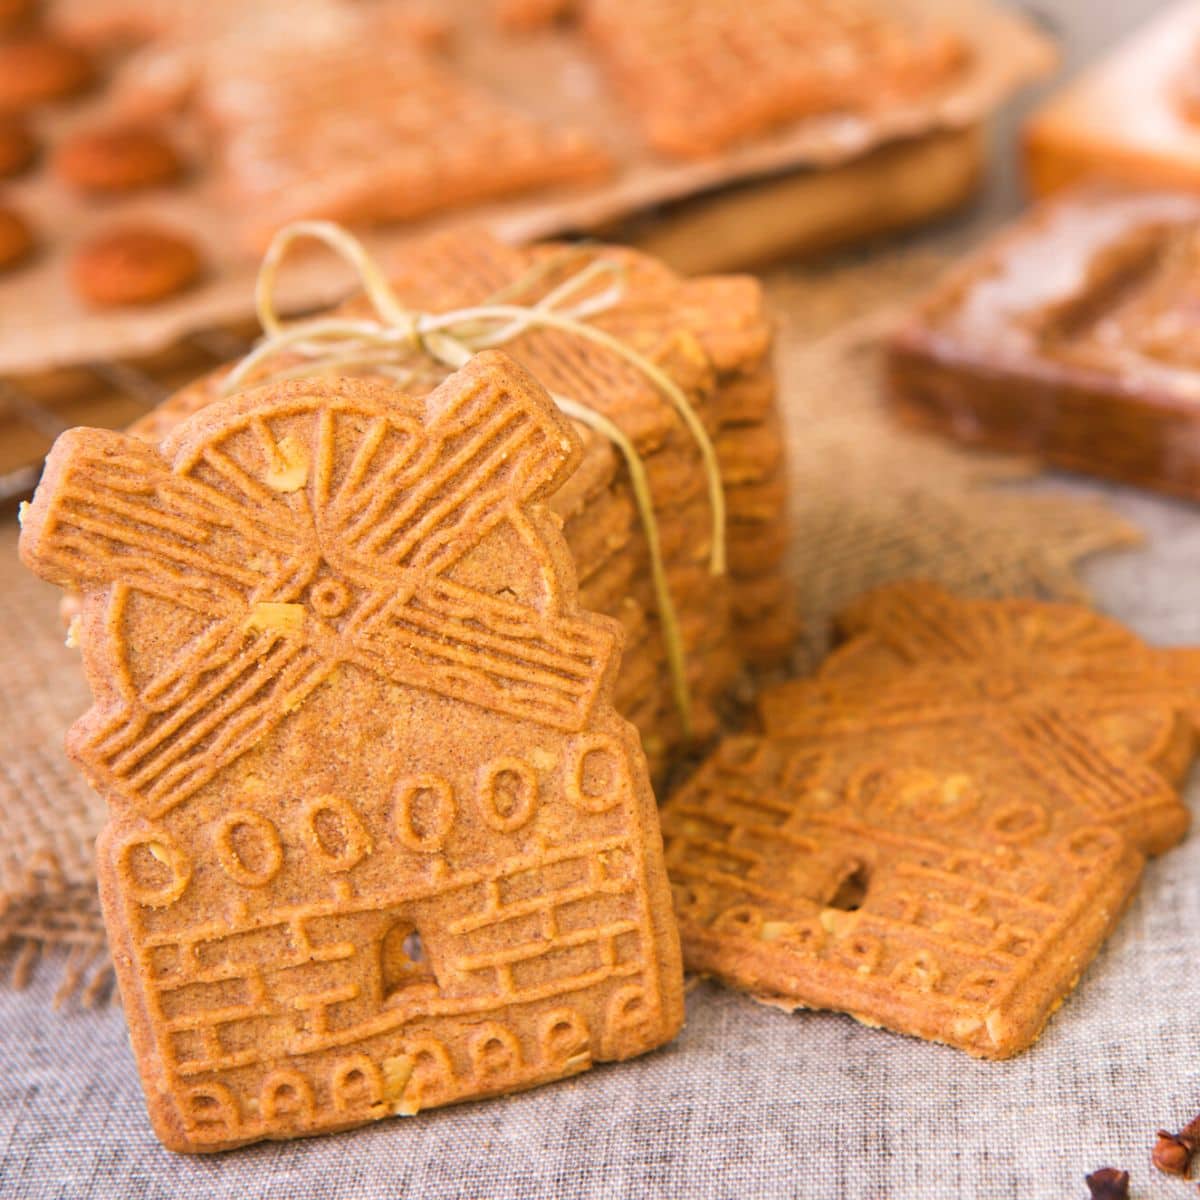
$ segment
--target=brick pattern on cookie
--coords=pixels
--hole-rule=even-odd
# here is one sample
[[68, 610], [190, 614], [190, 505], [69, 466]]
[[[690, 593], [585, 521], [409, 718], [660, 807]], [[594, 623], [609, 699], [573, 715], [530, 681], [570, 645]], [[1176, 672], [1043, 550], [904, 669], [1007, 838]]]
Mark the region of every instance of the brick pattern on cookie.
[[501, 353], [486, 352], [420, 401], [379, 380], [298, 380], [241, 394], [206, 407], [156, 449], [128, 435], [77, 429], [59, 439], [23, 525], [22, 557], [46, 579], [84, 589], [81, 641], [96, 705], [71, 731], [68, 748], [109, 802], [111, 817], [98, 845], [98, 874], [116, 968], [155, 1128], [169, 1147], [195, 1152], [339, 1129], [447, 1103], [522, 1089], [646, 1051], [673, 1036], [682, 1021], [682, 975], [655, 809], [636, 733], [610, 706], [620, 633], [613, 622], [577, 608], [572, 560], [544, 501], [576, 464], [579, 446], [542, 387]]
[[1195, 498], [1200, 497], [1200, 421], [1194, 401], [1200, 358], [1194, 316], [1200, 295], [1200, 199], [1188, 193], [1132, 191], [1092, 186], [1048, 200], [979, 248], [916, 306], [890, 342], [887, 366], [890, 400], [903, 419], [971, 443], [1036, 454], [1056, 464]]
[[781, 685], [762, 699], [766, 736], [729, 739], [663, 807], [664, 835], [687, 965], [786, 1009], [825, 1008], [991, 1058], [1006, 1058], [1032, 1044], [1108, 934], [1138, 883], [1146, 854], [1161, 852], [1182, 838], [1189, 816], [1174, 787], [1192, 758], [1199, 678], [1193, 654], [1151, 650], [1125, 629], [1083, 607], [1023, 601], [959, 601], [932, 585], [908, 584], [872, 592], [845, 616], [848, 640], [812, 679]]
[[789, 121], [836, 110], [862, 111], [930, 93], [953, 77], [966, 51], [957, 36], [925, 26], [871, 0], [760, 0], [752, 5], [709, 0], [585, 0], [582, 24], [653, 148], [678, 156], [705, 156]]

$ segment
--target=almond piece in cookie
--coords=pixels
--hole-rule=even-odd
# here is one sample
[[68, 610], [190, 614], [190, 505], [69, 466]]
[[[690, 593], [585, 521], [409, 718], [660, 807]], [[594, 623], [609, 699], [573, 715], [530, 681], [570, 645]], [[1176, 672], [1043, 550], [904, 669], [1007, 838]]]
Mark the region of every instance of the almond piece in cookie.
[[80, 131], [64, 139], [54, 152], [53, 165], [56, 175], [71, 187], [86, 193], [126, 192], [168, 183], [178, 178], [182, 172], [182, 160], [170, 140], [157, 130], [145, 127], [115, 127]]
[[183, 290], [196, 280], [201, 270], [201, 258], [191, 241], [175, 233], [151, 228], [126, 227], [105, 232], [84, 243], [77, 251], [71, 265], [72, 283], [79, 296], [90, 304], [107, 307], [153, 303]]

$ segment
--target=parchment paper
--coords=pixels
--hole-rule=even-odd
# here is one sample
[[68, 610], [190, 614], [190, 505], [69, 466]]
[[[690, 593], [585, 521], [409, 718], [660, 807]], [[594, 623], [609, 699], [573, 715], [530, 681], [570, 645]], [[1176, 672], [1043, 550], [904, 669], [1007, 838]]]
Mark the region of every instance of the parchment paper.
[[[801, 168], [819, 168], [844, 163], [885, 142], [978, 123], [1021, 86], [1048, 72], [1055, 58], [1049, 42], [1021, 16], [985, 0], [910, 0], [910, 8], [962, 33], [973, 48], [968, 66], [943, 92], [871, 119], [837, 114], [805, 120], [719, 156], [699, 161], [671, 161], [649, 153], [625, 110], [608, 89], [584, 43], [566, 30], [503, 37], [479, 16], [479, 0], [443, 0], [461, 27], [450, 53], [465, 72], [536, 116], [589, 131], [609, 149], [618, 165], [611, 178], [591, 186], [523, 196], [501, 204], [448, 212], [433, 220], [376, 232], [366, 239], [382, 257], [409, 236], [456, 223], [479, 223], [510, 242], [588, 230], [651, 207], [735, 182]], [[195, 142], [189, 149], [199, 165], [188, 185], [111, 203], [85, 203], [70, 196], [44, 169], [11, 185], [5, 193], [43, 232], [43, 249], [29, 267], [0, 277], [0, 375], [14, 375], [75, 363], [150, 354], [193, 331], [235, 321], [251, 314], [256, 260], [238, 241], [212, 172], [202, 167], [212, 148]], [[126, 220], [144, 219], [192, 232], [210, 264], [206, 282], [183, 295], [146, 309], [91, 311], [73, 296], [66, 275], [71, 249], [95, 230]], [[331, 303], [349, 290], [350, 276], [322, 254], [299, 261], [283, 280], [286, 308], [296, 311]], [[49, 116], [42, 129], [49, 144], [65, 129], [94, 120], [102, 99]]]

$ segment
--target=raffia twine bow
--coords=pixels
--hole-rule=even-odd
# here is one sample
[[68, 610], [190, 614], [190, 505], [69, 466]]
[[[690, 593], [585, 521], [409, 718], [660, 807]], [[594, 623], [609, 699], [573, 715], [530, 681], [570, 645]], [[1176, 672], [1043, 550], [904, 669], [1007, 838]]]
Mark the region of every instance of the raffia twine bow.
[[[383, 270], [358, 239], [332, 221], [298, 221], [281, 229], [270, 244], [256, 280], [256, 307], [263, 334], [256, 347], [234, 366], [222, 383], [224, 395], [258, 383], [317, 374], [331, 374], [366, 369], [411, 384], [422, 362], [431, 360], [454, 371], [481, 350], [502, 346], [534, 328], [558, 331], [603, 347], [642, 374], [673, 406], [698, 447], [707, 481], [712, 524], [710, 570], [717, 577], [726, 571], [725, 498], [715, 447], [684, 391], [655, 364], [606, 331], [588, 323], [589, 319], [618, 305], [624, 294], [624, 265], [596, 257], [533, 303], [519, 304], [512, 300], [583, 252], [577, 248], [543, 262], [481, 303], [440, 314], [408, 309], [395, 294]], [[666, 574], [655, 507], [643, 459], [630, 438], [605, 415], [567, 396], [551, 394], [561, 411], [611, 441], [626, 463], [649, 554], [653, 587], [675, 702], [686, 736], [692, 733], [691, 697], [677, 612]], [[316, 239], [338, 254], [355, 270], [374, 315], [364, 318], [328, 316], [285, 323], [278, 314], [277, 289], [279, 270], [290, 248], [301, 239]], [[297, 357], [302, 361], [271, 369], [272, 359]], [[603, 283], [599, 292], [585, 293]]]

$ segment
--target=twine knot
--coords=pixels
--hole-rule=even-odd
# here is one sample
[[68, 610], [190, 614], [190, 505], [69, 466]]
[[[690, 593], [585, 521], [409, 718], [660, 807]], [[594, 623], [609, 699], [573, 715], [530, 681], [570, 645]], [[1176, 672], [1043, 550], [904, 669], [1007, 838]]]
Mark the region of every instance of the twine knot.
[[[549, 258], [480, 304], [440, 314], [409, 309], [398, 299], [381, 267], [358, 240], [337, 224], [325, 221], [298, 221], [279, 230], [265, 254], [256, 283], [256, 310], [264, 334], [255, 347], [235, 365], [222, 382], [223, 395], [252, 384], [321, 373], [330, 374], [367, 369], [411, 384], [423, 359], [456, 371], [480, 350], [502, 346], [534, 328], [555, 330], [599, 345], [638, 371], [672, 404], [699, 449], [707, 481], [712, 521], [710, 568], [712, 575], [724, 575], [726, 563], [724, 490], [714, 445], [686, 394], [664, 370], [614, 336], [587, 322], [618, 304], [624, 295], [624, 265], [595, 257], [532, 303], [513, 303], [515, 298], [583, 252], [568, 248], [563, 255]], [[630, 438], [605, 415], [569, 397], [551, 394], [563, 412], [611, 441], [626, 462], [649, 553], [652, 579], [675, 702], [686, 734], [692, 733], [690, 692], [678, 617], [666, 576], [655, 509], [643, 460]], [[292, 244], [305, 238], [318, 240], [341, 256], [355, 270], [373, 314], [362, 318], [323, 316], [286, 323], [279, 317], [276, 294], [279, 269]], [[301, 361], [271, 369], [271, 361], [284, 355]]]

